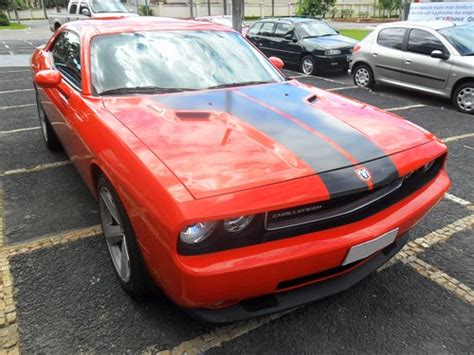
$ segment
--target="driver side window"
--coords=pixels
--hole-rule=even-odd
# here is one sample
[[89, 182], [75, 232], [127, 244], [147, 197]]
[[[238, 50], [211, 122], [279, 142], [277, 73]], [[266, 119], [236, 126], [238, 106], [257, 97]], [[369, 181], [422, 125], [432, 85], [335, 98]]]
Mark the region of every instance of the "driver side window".
[[59, 36], [52, 48], [52, 53], [54, 65], [55, 67], [70, 84], [80, 91], [81, 85], [81, 73], [80, 50], [80, 39], [78, 35], [64, 30]]
[[280, 23], [279, 23], [276, 28], [275, 32], [275, 36], [278, 37], [284, 38], [285, 36], [290, 34], [294, 34], [294, 28], [290, 24]]

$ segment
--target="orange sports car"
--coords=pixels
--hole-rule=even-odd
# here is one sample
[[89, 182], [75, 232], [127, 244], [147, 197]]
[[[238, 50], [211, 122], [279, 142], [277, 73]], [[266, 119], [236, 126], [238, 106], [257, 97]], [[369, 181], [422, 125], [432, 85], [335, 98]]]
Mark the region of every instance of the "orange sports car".
[[62, 26], [45, 45], [34, 52], [31, 64], [37, 96], [39, 119], [47, 146], [52, 149], [63, 147], [87, 185], [97, 199], [106, 243], [114, 269], [123, 288], [132, 295], [144, 294], [154, 284], [175, 303], [202, 319], [213, 322], [230, 322], [301, 305], [346, 289], [364, 278], [391, 258], [407, 242], [408, 232], [443, 196], [451, 185], [445, 169], [447, 147], [430, 133], [390, 113], [289, 79], [281, 72], [282, 62], [277, 58], [268, 59], [243, 37], [229, 28], [211, 23], [149, 17], [75, 21]]

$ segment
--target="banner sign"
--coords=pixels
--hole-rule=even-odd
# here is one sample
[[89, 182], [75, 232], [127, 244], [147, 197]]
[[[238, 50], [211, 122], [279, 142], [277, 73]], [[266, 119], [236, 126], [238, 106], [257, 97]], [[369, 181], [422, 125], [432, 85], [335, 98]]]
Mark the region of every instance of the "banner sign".
[[408, 18], [409, 21], [418, 21], [441, 20], [457, 22], [470, 22], [474, 23], [474, 2], [436, 2], [432, 3], [411, 3]]

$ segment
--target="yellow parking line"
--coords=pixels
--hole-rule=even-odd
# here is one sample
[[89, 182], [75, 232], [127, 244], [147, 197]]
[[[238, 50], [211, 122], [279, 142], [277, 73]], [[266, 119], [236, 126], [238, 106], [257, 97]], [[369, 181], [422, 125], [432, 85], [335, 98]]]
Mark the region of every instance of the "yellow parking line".
[[465, 134], [455, 136], [449, 137], [448, 137], [444, 139], [443, 140], [444, 143], [449, 143], [447, 142], [455, 141], [466, 138], [473, 137], [474, 137], [474, 133], [469, 133]]
[[61, 233], [45, 236], [28, 242], [6, 246], [4, 248], [4, 253], [9, 257], [20, 254], [29, 253], [39, 249], [47, 248], [62, 244], [64, 244], [83, 239], [100, 235], [102, 233], [102, 229], [100, 225], [94, 225], [94, 226], [83, 228]]
[[416, 272], [434, 282], [438, 285], [442, 287], [455, 295], [470, 305], [474, 305], [474, 291], [466, 285], [452, 277], [447, 274], [436, 267], [416, 257], [412, 257], [407, 259], [403, 260], [403, 263], [413, 268]]
[[3, 171], [5, 172], [0, 172], [0, 177], [2, 177], [14, 175], [27, 173], [40, 171], [44, 170], [63, 166], [73, 163], [69, 160], [65, 161], [61, 161], [53, 163], [39, 165], [29, 168], [23, 168], [11, 170]]

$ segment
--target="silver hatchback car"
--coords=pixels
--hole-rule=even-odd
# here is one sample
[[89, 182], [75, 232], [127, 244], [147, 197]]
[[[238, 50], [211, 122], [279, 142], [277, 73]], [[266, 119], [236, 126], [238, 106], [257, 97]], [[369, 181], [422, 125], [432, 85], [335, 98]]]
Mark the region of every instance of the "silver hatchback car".
[[376, 82], [379, 82], [450, 98], [453, 104], [459, 111], [474, 114], [474, 24], [457, 25], [451, 22], [441, 21], [430, 22], [398, 22], [381, 25], [355, 46], [350, 67], [353, 78], [355, 84], [362, 87], [373, 88]]

